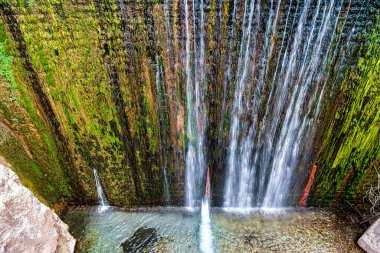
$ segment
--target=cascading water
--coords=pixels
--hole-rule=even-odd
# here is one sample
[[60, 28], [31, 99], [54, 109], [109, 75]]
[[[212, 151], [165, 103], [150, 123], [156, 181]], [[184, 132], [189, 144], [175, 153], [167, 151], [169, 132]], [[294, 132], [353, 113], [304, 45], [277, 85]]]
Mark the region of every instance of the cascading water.
[[[343, 0], [317, 1], [308, 0], [303, 2], [293, 0], [283, 6], [286, 15], [282, 20], [283, 24], [279, 23], [280, 3], [270, 2], [269, 13], [262, 26], [265, 27], [263, 43], [257, 41], [257, 31], [260, 24], [260, 16], [265, 16], [261, 11], [261, 1], [246, 0], [243, 20], [241, 44], [235, 83], [235, 90], [231, 118], [224, 198], [223, 207], [247, 208], [252, 207], [281, 207], [288, 204], [293, 175], [302, 157], [303, 139], [312, 137], [310, 133], [313, 120], [318, 114], [327, 78], [324, 77], [330, 68], [329, 57], [340, 45], [340, 37], [338, 43], [334, 43], [337, 28], [340, 21], [348, 17], [342, 14]], [[279, 34], [282, 28], [282, 40], [272, 39]], [[278, 55], [273, 54], [278, 49]], [[270, 93], [264, 94], [268, 89]]]
[[[251, 177], [247, 161], [247, 156], [239, 157], [241, 153], [251, 149], [251, 141], [247, 141], [243, 143], [239, 143], [239, 137], [240, 131], [247, 127], [240, 120], [244, 113], [248, 103], [243, 96], [243, 92], [246, 88], [250, 65], [251, 35], [253, 24], [253, 19], [255, 7], [255, 1], [246, 0], [245, 5], [243, 21], [243, 32], [238, 62], [238, 67], [236, 75], [236, 88], [234, 96], [234, 103], [231, 116], [230, 140], [228, 164], [227, 169], [227, 176], [225, 193], [224, 206], [227, 207], [235, 206], [242, 207], [246, 207], [251, 200], [250, 198], [251, 194], [245, 195], [251, 191], [247, 189], [251, 186], [245, 181]], [[238, 192], [236, 192], [235, 186], [238, 185], [243, 188]], [[242, 168], [238, 176], [235, 170], [237, 167]], [[237, 199], [235, 193], [239, 195], [245, 194]], [[238, 144], [244, 144], [242, 146]]]
[[[186, 57], [185, 61], [186, 77], [186, 96], [187, 100], [186, 108], [187, 112], [186, 133], [187, 141], [186, 164], [186, 207], [193, 208], [199, 205], [201, 195], [199, 189], [201, 190], [205, 172], [205, 158], [204, 143], [206, 123], [206, 114], [204, 102], [205, 70], [205, 44], [204, 39], [205, 35], [204, 18], [204, 11], [203, 0], [193, 2], [192, 10], [193, 28], [193, 52], [191, 52], [191, 36], [189, 20], [190, 19], [188, 1], [184, 0], [185, 12], [186, 46]], [[195, 56], [191, 59], [191, 53]]]
[[193, 27], [193, 48], [194, 52], [193, 65], [193, 70], [190, 64], [191, 59], [190, 42], [189, 13], [188, 1], [185, 0], [185, 17], [186, 39], [186, 84], [187, 106], [187, 135], [186, 172], [186, 204], [188, 208], [193, 208], [199, 206], [199, 200], [202, 199], [201, 204], [201, 220], [199, 233], [200, 251], [203, 253], [213, 253], [210, 219], [209, 199], [210, 197], [210, 181], [209, 170], [207, 171], [205, 196], [202, 198], [200, 192], [202, 185], [206, 166], [204, 145], [206, 122], [206, 114], [204, 102], [204, 96], [205, 76], [206, 72], [205, 65], [205, 43], [204, 4], [203, 0], [197, 1], [193, 1], [192, 9]]
[[102, 213], [109, 209], [109, 207], [110, 207], [106, 198], [100, 182], [100, 180], [98, 176], [97, 171], [96, 169], [93, 169], [94, 177], [96, 182], [97, 192], [100, 203], [100, 205], [98, 209], [98, 212]]

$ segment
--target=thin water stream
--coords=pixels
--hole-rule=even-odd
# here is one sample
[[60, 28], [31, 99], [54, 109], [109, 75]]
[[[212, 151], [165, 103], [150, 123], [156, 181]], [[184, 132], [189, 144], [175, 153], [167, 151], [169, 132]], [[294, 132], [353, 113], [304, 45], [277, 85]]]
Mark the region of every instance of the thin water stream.
[[[185, 20], [186, 42], [185, 49], [186, 57], [185, 61], [186, 83], [186, 111], [187, 115], [186, 124], [186, 137], [187, 141], [186, 162], [186, 180], [185, 184], [186, 200], [186, 206], [191, 209], [200, 206], [201, 196], [200, 190], [202, 187], [206, 169], [205, 148], [206, 112], [204, 100], [206, 67], [205, 64], [205, 41], [204, 4], [202, 0], [192, 2], [192, 10], [190, 10], [188, 1], [184, 0], [185, 12]], [[193, 32], [190, 30], [190, 25], [191, 20], [193, 25]]]
[[99, 213], [102, 213], [108, 210], [109, 208], [110, 207], [103, 190], [98, 174], [96, 169], [93, 170], [93, 171], [96, 184], [97, 193], [99, 200], [100, 204], [98, 208]]

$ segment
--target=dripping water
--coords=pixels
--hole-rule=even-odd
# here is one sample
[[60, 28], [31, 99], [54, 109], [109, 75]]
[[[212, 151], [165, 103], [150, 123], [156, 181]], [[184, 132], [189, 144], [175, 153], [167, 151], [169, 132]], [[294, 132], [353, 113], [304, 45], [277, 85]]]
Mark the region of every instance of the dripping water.
[[[282, 126], [279, 142], [276, 148], [272, 169], [264, 201], [264, 206], [272, 207], [276, 207], [284, 205], [291, 183], [291, 178], [299, 160], [299, 154], [306, 128], [309, 123], [308, 118], [313, 107], [312, 102], [318, 106], [318, 99], [316, 99], [317, 92], [321, 90], [321, 82], [320, 78], [324, 69], [324, 63], [329, 53], [338, 21], [342, 2], [337, 4], [334, 9], [335, 1], [331, 1], [326, 15], [325, 15], [318, 33], [315, 35], [316, 39], [315, 45], [308, 60], [303, 59], [298, 81], [295, 77], [295, 87], [291, 98], [291, 102], [286, 111], [285, 120]], [[309, 42], [305, 54], [303, 50], [297, 58], [297, 54], [294, 58], [301, 59], [308, 56]], [[304, 8], [304, 14], [308, 11], [309, 3]], [[312, 101], [307, 101], [311, 88], [313, 89], [309, 98]], [[307, 108], [306, 113], [302, 112], [305, 105]], [[299, 25], [304, 26], [303, 18]], [[316, 87], [311, 87], [314, 81]], [[303, 66], [307, 66], [305, 71]], [[314, 36], [310, 32], [310, 36]], [[304, 29], [299, 27], [299, 30]]]

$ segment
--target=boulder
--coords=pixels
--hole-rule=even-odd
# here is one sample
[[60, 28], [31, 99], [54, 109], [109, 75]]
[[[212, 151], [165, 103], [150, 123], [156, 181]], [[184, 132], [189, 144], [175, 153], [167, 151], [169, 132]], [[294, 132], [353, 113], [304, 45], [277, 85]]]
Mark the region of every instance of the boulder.
[[376, 222], [369, 227], [366, 231], [360, 238], [358, 241], [359, 246], [368, 253], [380, 253], [380, 218], [378, 218]]
[[74, 252], [75, 240], [68, 231], [68, 227], [52, 210], [42, 203], [26, 188], [22, 185], [17, 175], [10, 169], [0, 164], [0, 253], [6, 252], [19, 253], [29, 252], [32, 253], [52, 253], [50, 252], [65, 253]]
[[150, 248], [154, 246], [159, 239], [159, 237], [156, 229], [154, 228], [140, 227], [135, 231], [133, 235], [121, 244], [122, 249], [123, 247], [123, 252], [127, 253], [128, 252], [150, 252]]

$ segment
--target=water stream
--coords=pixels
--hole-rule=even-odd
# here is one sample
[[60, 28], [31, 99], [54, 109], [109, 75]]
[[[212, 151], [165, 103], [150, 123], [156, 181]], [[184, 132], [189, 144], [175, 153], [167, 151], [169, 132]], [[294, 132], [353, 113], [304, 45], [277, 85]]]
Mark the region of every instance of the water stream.
[[94, 169], [93, 168], [94, 176], [96, 183], [97, 192], [100, 204], [100, 205], [98, 208], [98, 212], [101, 213], [102, 213], [108, 210], [110, 206], [109, 205], [104, 193], [100, 180], [98, 176], [97, 171], [98, 170]]
[[[204, 38], [205, 34], [204, 27], [204, 9], [203, 0], [197, 1], [193, 1], [192, 10], [193, 35], [190, 29], [190, 13], [188, 1], [184, 0], [185, 12], [186, 48], [185, 71], [186, 69], [186, 110], [187, 114], [186, 125], [186, 139], [187, 143], [186, 148], [186, 179], [185, 184], [186, 206], [191, 209], [200, 206], [201, 198], [201, 193], [204, 177], [206, 165], [205, 156], [205, 146], [206, 114], [204, 102], [205, 82], [205, 45]], [[191, 48], [191, 38], [193, 38], [192, 49]]]
[[[189, 10], [188, 1], [185, 0], [186, 46], [186, 83], [187, 105], [187, 141], [188, 139], [186, 158], [186, 206], [191, 210], [198, 206], [201, 198], [201, 209], [199, 235], [199, 248], [202, 253], [212, 253], [213, 251], [209, 204], [210, 198], [210, 182], [209, 169], [207, 172], [205, 196], [202, 199], [201, 191], [206, 167], [205, 150], [204, 144], [205, 140], [206, 120], [206, 114], [204, 102], [205, 82], [206, 69], [205, 64], [205, 41], [204, 4], [203, 0], [197, 1], [193, 1], [192, 9], [193, 35], [193, 52], [190, 51], [190, 45]], [[190, 54], [193, 53], [194, 57], [190, 66]]]

